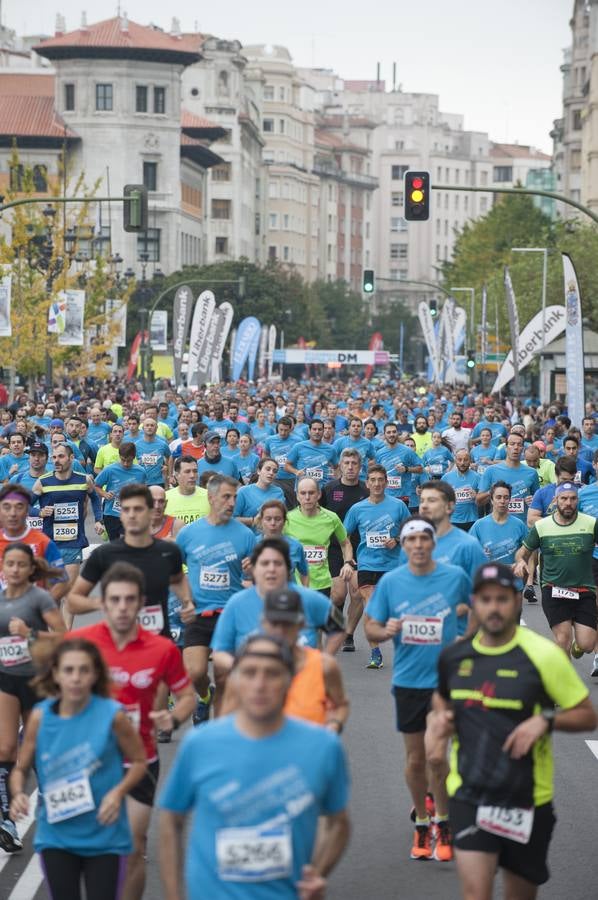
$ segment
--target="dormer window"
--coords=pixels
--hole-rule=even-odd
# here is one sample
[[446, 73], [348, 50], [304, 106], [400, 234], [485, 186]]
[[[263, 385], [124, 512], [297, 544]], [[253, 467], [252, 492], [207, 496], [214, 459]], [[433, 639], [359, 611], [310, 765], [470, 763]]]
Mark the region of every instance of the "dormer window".
[[113, 111], [113, 84], [96, 84], [96, 111]]

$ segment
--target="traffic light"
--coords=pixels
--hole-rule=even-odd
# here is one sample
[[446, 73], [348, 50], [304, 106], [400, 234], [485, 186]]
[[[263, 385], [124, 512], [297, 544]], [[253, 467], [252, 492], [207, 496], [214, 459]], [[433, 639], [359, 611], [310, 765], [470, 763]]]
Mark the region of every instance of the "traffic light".
[[434, 318], [438, 315], [438, 301], [435, 299], [431, 299], [429, 302], [429, 308], [431, 317]]
[[404, 200], [405, 204], [404, 213], [404, 218], [408, 221], [425, 221], [429, 219], [430, 211], [429, 205], [430, 191], [430, 173], [426, 171], [406, 171], [404, 178]]
[[467, 350], [467, 356], [466, 365], [467, 369], [471, 371], [475, 368], [476, 364], [476, 357], [475, 350]]
[[148, 225], [148, 194], [147, 189], [144, 185], [134, 184], [130, 184], [124, 186], [123, 219], [123, 227], [125, 231], [134, 233], [147, 231]]
[[363, 272], [363, 292], [367, 294], [373, 293], [375, 289], [375, 274], [374, 270], [370, 269], [364, 269]]

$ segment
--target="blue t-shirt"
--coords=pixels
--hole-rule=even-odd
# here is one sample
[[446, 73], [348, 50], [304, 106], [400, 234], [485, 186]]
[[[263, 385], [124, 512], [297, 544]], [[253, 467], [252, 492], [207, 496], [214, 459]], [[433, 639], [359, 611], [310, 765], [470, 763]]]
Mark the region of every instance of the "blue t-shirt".
[[426, 476], [439, 478], [446, 474], [451, 464], [454, 460], [453, 455], [449, 449], [443, 445], [437, 447], [433, 447], [425, 451], [421, 459], [422, 466], [430, 468], [430, 473], [423, 471]]
[[[580, 490], [578, 497], [579, 501], [578, 507], [579, 511], [598, 518], [598, 482]], [[593, 558], [598, 559], [598, 546], [594, 546]]]
[[[263, 613], [263, 600], [259, 595], [255, 586], [239, 591], [231, 597], [219, 619], [213, 636], [211, 645], [213, 650], [234, 653], [249, 635], [260, 630]], [[318, 646], [318, 629], [324, 627], [328, 622], [332, 609], [331, 601], [322, 593], [296, 584], [291, 584], [292, 589], [297, 591], [301, 596], [305, 620], [305, 628], [301, 631], [299, 643], [315, 648]]]
[[95, 477], [95, 484], [106, 491], [116, 494], [113, 499], [104, 501], [104, 514], [112, 516], [120, 517], [120, 491], [123, 485], [130, 483], [146, 484], [146, 468], [134, 464], [128, 468], [123, 466], [119, 461], [108, 465]]
[[516, 516], [526, 523], [527, 515], [526, 497], [531, 497], [540, 487], [538, 475], [535, 469], [522, 464], [515, 468], [503, 463], [498, 463], [486, 469], [481, 477], [479, 485], [479, 492], [489, 491], [492, 485], [498, 481], [504, 481], [511, 486], [512, 492], [509, 504], [509, 513]]
[[455, 507], [451, 517], [451, 523], [465, 523], [474, 522], [478, 517], [478, 507], [475, 499], [479, 490], [479, 475], [470, 469], [462, 475], [456, 468], [443, 476], [442, 480], [451, 485], [455, 491], [456, 499]]
[[[393, 638], [394, 652], [392, 683], [396, 686], [421, 689], [434, 689], [438, 684], [437, 661], [442, 649], [456, 640], [458, 634], [456, 609], [458, 605], [470, 602], [471, 581], [459, 567], [438, 562], [433, 572], [422, 576], [415, 575], [407, 564], [385, 574], [376, 586], [367, 608], [367, 615], [384, 626], [390, 617], [403, 619], [403, 629]], [[423, 642], [432, 637], [431, 630], [434, 635], [435, 643]], [[433, 619], [427, 624], [422, 618]]]
[[491, 444], [488, 448], [484, 447], [480, 444], [479, 444], [471, 448], [470, 455], [473, 462], [477, 467], [477, 472], [480, 476], [496, 458], [497, 447]]
[[284, 503], [286, 499], [281, 488], [274, 484], [270, 485], [267, 489], [262, 489], [256, 484], [250, 484], [240, 488], [237, 494], [234, 512], [234, 517], [252, 517], [256, 516], [265, 502], [269, 500], [279, 500]]
[[105, 422], [101, 422], [97, 425], [92, 424], [90, 420], [88, 423], [87, 437], [98, 447], [99, 447], [107, 443], [111, 429], [111, 425]]
[[336, 439], [333, 445], [336, 450], [339, 460], [343, 450], [348, 448], [357, 450], [360, 455], [362, 462], [360, 477], [363, 481], [367, 477], [368, 461], [375, 459], [375, 449], [369, 439], [363, 436], [355, 440], [348, 435]]
[[242, 589], [242, 559], [250, 556], [257, 541], [256, 537], [250, 529], [233, 519], [223, 525], [213, 525], [205, 518], [201, 518], [182, 528], [176, 538], [176, 542], [181, 549], [183, 560], [188, 565], [188, 579], [197, 612], [200, 613], [206, 610], [223, 608], [231, 596]]
[[246, 457], [241, 456], [240, 452], [237, 452], [231, 457], [234, 461], [238, 469], [240, 478], [244, 484], [248, 484], [251, 477], [256, 471], [261, 457], [251, 451]]
[[375, 456], [376, 462], [384, 466], [387, 470], [388, 482], [387, 493], [394, 498], [409, 497], [412, 481], [418, 476], [413, 473], [404, 472], [400, 473], [395, 469], [397, 465], [408, 467], [421, 467], [422, 462], [416, 452], [401, 444], [390, 447], [385, 444], [383, 448], [377, 451]]
[[350, 507], [344, 520], [344, 524], [348, 534], [358, 531], [359, 535], [359, 543], [357, 549], [357, 557], [358, 569], [364, 571], [385, 572], [397, 566], [401, 548], [398, 542], [395, 548], [389, 549], [382, 545], [387, 538], [398, 538], [401, 523], [409, 517], [409, 510], [402, 500], [386, 495], [380, 503], [375, 504], [366, 498]]
[[487, 429], [491, 431], [492, 435], [492, 443], [495, 447], [498, 445], [500, 438], [507, 438], [507, 429], [501, 422], [490, 422], [486, 420], [480, 420], [474, 427], [471, 436], [473, 440], [480, 438], [482, 430]]
[[147, 441], [143, 436], [135, 442], [136, 446], [136, 456], [139, 464], [145, 469], [146, 475], [146, 483], [149, 485], [163, 485], [165, 480], [162, 468], [171, 454], [167, 443], [157, 437], [151, 441]]
[[240, 480], [240, 475], [236, 460], [238, 458], [228, 458], [220, 454], [220, 459], [217, 461], [210, 461], [205, 456], [198, 460], [198, 482], [202, 473], [208, 471], [212, 471]]
[[587, 462], [592, 463], [594, 454], [598, 449], [598, 434], [594, 434], [590, 439], [582, 436], [580, 449], [579, 452], [579, 456]]
[[216, 432], [221, 438], [222, 442], [224, 442], [228, 429], [234, 426], [231, 420], [227, 419], [210, 419], [206, 417], [203, 421], [208, 426], [208, 430]]
[[320, 487], [332, 480], [334, 476], [332, 469], [338, 465], [338, 454], [333, 445], [323, 443], [315, 445], [311, 440], [297, 442], [290, 450], [287, 456], [287, 461], [296, 469], [303, 470], [303, 474], [314, 479]]
[[287, 472], [284, 467], [288, 457], [289, 452], [298, 441], [292, 434], [284, 440], [277, 434], [269, 437], [263, 442], [265, 455], [275, 460], [279, 466], [279, 470], [277, 476], [278, 480], [291, 480], [295, 478], [291, 473]]
[[[475, 522], [470, 530], [469, 535], [479, 541], [487, 560], [500, 562], [506, 565], [512, 565], [515, 561], [515, 554], [522, 544], [528, 532], [526, 525], [519, 519], [514, 516], [509, 515], [504, 523], [497, 523], [492, 515], [488, 515]], [[518, 578], [518, 590], [522, 589], [522, 581]]]
[[557, 483], [549, 483], [535, 492], [529, 508], [540, 511], [542, 518], [552, 514], [556, 506], [555, 495]]
[[[324, 728], [291, 718], [285, 718], [282, 728], [274, 734], [258, 739], [244, 735], [237, 726], [235, 716], [227, 716], [188, 732], [182, 742], [159, 798], [159, 807], [178, 814], [193, 813], [185, 870], [188, 900], [212, 900], [225, 897], [229, 900], [297, 900], [296, 884], [301, 878], [302, 868], [311, 862], [320, 815], [334, 815], [347, 807], [349, 789], [346, 759], [340, 739]], [[240, 880], [234, 866], [245, 846], [265, 839], [272, 852], [256, 861], [252, 878]], [[276, 861], [289, 859], [288, 866]]]
[[0, 481], [6, 481], [11, 477], [10, 470], [14, 464], [18, 466], [17, 470], [14, 474], [25, 472], [29, 469], [29, 455], [25, 452], [21, 457], [17, 457], [10, 453], [0, 456]]
[[263, 445], [266, 440], [275, 433], [274, 427], [266, 423], [261, 427], [256, 421], [250, 427], [251, 434], [254, 442], [258, 445]]

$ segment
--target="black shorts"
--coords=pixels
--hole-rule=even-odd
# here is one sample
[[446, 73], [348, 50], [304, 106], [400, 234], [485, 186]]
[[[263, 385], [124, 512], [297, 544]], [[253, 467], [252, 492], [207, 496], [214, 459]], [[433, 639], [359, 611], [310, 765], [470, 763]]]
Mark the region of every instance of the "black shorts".
[[564, 599], [552, 597], [552, 586], [547, 585], [542, 588], [542, 607], [551, 628], [563, 622], [574, 622], [596, 630], [598, 623], [598, 612], [596, 604], [596, 594], [588, 590], [579, 591], [579, 599]]
[[556, 819], [551, 802], [535, 808], [533, 825], [529, 842], [524, 844], [486, 832], [476, 826], [477, 806], [450, 798], [449, 803], [449, 817], [454, 847], [458, 850], [498, 854], [498, 865], [535, 885], [542, 885], [550, 878], [547, 863], [548, 850]]
[[194, 621], [185, 625], [183, 639], [183, 648], [198, 646], [206, 647], [210, 646], [214, 631], [221, 612], [216, 612], [211, 616], [203, 616], [197, 615]]
[[10, 674], [4, 667], [0, 671], [0, 692], [11, 695], [18, 699], [22, 711], [29, 712], [40, 699], [30, 685], [33, 675], [22, 676]]
[[397, 730], [402, 733], [411, 733], [426, 732], [426, 717], [431, 708], [431, 702], [433, 693], [433, 689], [418, 689], [393, 686], [392, 690], [395, 699], [397, 726]]
[[141, 804], [152, 807], [154, 804], [154, 800], [157, 788], [160, 770], [160, 761], [157, 759], [147, 764], [146, 772], [143, 778], [129, 793], [131, 797]]
[[385, 572], [371, 571], [358, 570], [358, 586], [375, 586], [386, 573]]
[[471, 522], [453, 522], [452, 524], [456, 527], [463, 531], [468, 532], [471, 528], [475, 522]]
[[336, 543], [330, 543], [328, 550], [328, 566], [332, 578], [340, 577], [340, 572], [344, 564], [344, 560], [341, 547]]

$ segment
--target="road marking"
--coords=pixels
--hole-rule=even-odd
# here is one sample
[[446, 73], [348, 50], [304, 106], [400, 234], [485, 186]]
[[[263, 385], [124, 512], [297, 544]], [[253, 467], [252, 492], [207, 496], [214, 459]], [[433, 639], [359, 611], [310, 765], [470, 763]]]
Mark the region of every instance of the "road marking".
[[[36, 788], [29, 797], [29, 812], [27, 816], [17, 822], [17, 826], [20, 838], [23, 840], [35, 819], [35, 813], [37, 805], [38, 795], [38, 789]], [[14, 858], [15, 854], [8, 854], [0, 850], [0, 872], [10, 859]]]
[[35, 896], [43, 880], [43, 874], [38, 856], [35, 852], [7, 900], [26, 900]]
[[585, 740], [586, 744], [595, 757], [598, 759], [598, 740]]

